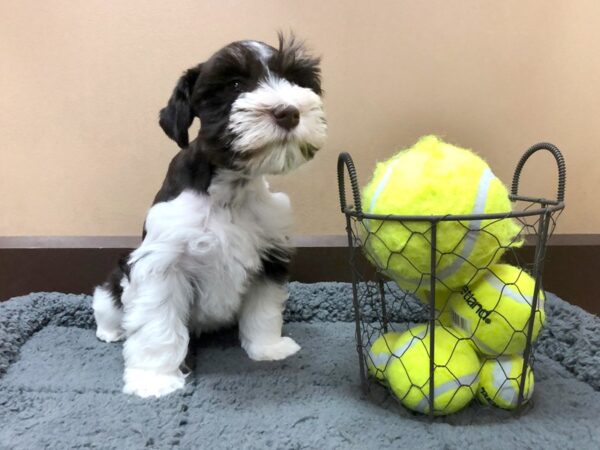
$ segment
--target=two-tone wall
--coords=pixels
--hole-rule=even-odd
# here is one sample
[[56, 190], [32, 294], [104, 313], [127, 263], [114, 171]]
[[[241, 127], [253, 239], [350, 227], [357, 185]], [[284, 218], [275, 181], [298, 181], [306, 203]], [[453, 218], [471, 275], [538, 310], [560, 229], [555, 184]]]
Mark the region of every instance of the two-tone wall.
[[[555, 143], [564, 151], [568, 168], [567, 207], [555, 232], [589, 244], [600, 231], [597, 193], [600, 165], [598, 153], [600, 105], [600, 2], [593, 0], [558, 1], [546, 0], [483, 2], [476, 0], [412, 2], [408, 1], [193, 1], [128, 0], [124, 1], [4, 0], [0, 7], [0, 236], [138, 236], [146, 210], [176, 149], [157, 126], [157, 116], [180, 73], [232, 40], [252, 38], [275, 43], [277, 30], [295, 30], [323, 59], [323, 75], [330, 132], [327, 145], [315, 160], [287, 178], [271, 180], [273, 187], [288, 191], [296, 208], [296, 236], [343, 235], [344, 220], [338, 210], [335, 171], [337, 153], [343, 150], [353, 153], [362, 183], [366, 181], [374, 163], [427, 133], [436, 133], [455, 143], [475, 149], [487, 159], [498, 176], [508, 183], [517, 160], [525, 148], [541, 139]], [[555, 170], [550, 157], [543, 157], [524, 173], [523, 191], [551, 196], [555, 189]]]

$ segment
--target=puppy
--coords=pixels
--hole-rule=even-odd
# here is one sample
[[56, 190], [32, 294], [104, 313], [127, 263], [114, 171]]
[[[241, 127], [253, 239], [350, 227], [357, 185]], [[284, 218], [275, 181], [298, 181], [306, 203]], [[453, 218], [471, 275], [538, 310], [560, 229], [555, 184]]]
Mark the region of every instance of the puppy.
[[[284, 193], [271, 193], [265, 175], [284, 174], [309, 161], [324, 144], [327, 129], [322, 100], [319, 59], [309, 55], [300, 42], [280, 36], [278, 49], [257, 41], [240, 41], [229, 44], [204, 62], [187, 70], [179, 80], [166, 107], [160, 111], [159, 125], [181, 149], [171, 162], [164, 181], [146, 217], [142, 244], [120, 263], [105, 283], [95, 289], [93, 303], [98, 339], [108, 342], [124, 339], [124, 392], [144, 397], [165, 395], [184, 386], [184, 376], [180, 369], [187, 352], [190, 333], [200, 334], [238, 323], [241, 345], [252, 360], [281, 360], [301, 349], [290, 337], [282, 337], [282, 311], [288, 295], [286, 285], [291, 248], [288, 237], [292, 223], [290, 200]], [[201, 126], [197, 137], [189, 143], [188, 130], [196, 116], [200, 119]]]

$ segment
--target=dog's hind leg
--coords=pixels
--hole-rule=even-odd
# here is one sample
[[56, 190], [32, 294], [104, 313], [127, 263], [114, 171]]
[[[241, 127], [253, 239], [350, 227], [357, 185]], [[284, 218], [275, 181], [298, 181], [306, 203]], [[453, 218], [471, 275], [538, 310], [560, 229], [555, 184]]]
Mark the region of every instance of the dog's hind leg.
[[150, 266], [145, 262], [135, 263], [131, 272], [130, 283], [123, 297], [125, 312], [123, 324], [127, 337], [123, 350], [125, 364], [123, 392], [144, 397], [156, 396], [160, 397], [183, 387], [186, 379], [180, 369], [187, 353], [189, 337], [187, 324], [192, 296], [192, 287], [183, 272], [175, 265], [162, 269]]
[[241, 344], [251, 359], [256, 360], [280, 360], [292, 355], [300, 350], [300, 346], [292, 339], [288, 337], [282, 337], [283, 312], [284, 304], [288, 297], [285, 286], [271, 280], [262, 280], [255, 283], [247, 293], [243, 301], [239, 324], [239, 329]]
[[97, 287], [94, 292], [92, 305], [97, 326], [96, 335], [100, 340], [107, 342], [115, 342], [123, 339], [125, 335], [122, 325], [123, 313], [123, 307], [121, 299], [124, 290], [128, 284], [129, 266], [127, 262], [128, 254], [121, 257], [117, 266], [111, 273], [106, 282], [102, 285]]
[[94, 292], [92, 305], [97, 326], [96, 333], [97, 338], [106, 342], [114, 342], [123, 339], [125, 333], [122, 327], [123, 310], [120, 302], [115, 299], [114, 295], [107, 286], [98, 286]]

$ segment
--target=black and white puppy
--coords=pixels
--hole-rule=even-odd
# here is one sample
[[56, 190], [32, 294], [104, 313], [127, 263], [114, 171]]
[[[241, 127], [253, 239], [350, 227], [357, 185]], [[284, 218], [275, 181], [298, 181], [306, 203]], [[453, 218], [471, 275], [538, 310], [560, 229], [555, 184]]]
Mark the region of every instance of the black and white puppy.
[[[180, 369], [187, 352], [190, 333], [198, 334], [238, 323], [241, 344], [251, 359], [258, 360], [281, 360], [301, 349], [293, 339], [282, 336], [282, 312], [287, 296], [287, 268], [291, 252], [288, 236], [292, 222], [290, 200], [284, 193], [271, 193], [264, 176], [285, 173], [309, 161], [324, 144], [327, 129], [321, 96], [319, 59], [309, 55], [301, 43], [280, 37], [278, 49], [257, 41], [239, 41], [226, 46], [205, 62], [186, 71], [179, 80], [167, 105], [160, 113], [160, 127], [182, 148], [171, 162], [165, 179], [146, 218], [142, 244], [120, 263], [106, 283], [96, 288], [93, 303], [98, 339], [108, 342], [124, 339], [124, 392], [141, 396], [162, 396], [184, 386], [184, 376]], [[196, 116], [202, 125], [196, 139], [189, 143], [188, 130]]]

